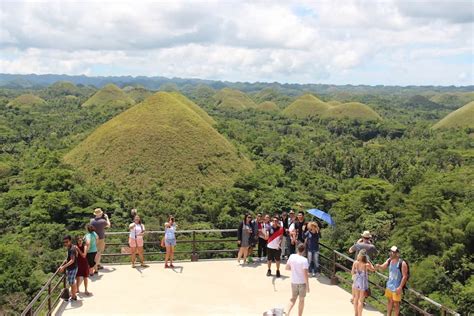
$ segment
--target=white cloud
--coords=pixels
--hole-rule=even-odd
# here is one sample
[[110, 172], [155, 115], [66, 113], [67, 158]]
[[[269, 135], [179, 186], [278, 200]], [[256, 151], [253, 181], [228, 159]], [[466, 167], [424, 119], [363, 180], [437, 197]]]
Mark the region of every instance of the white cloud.
[[[248, 81], [363, 83], [381, 84], [391, 82], [414, 84], [408, 74], [413, 74], [419, 84], [473, 84], [472, 60], [466, 66], [465, 55], [473, 56], [473, 21], [465, 12], [467, 1], [458, 3], [451, 9], [443, 4], [444, 15], [437, 9], [428, 8], [434, 2], [411, 2], [396, 0], [388, 1], [294, 1], [290, 2], [250, 1], [216, 1], [201, 2], [177, 1], [145, 1], [141, 2], [117, 1], [86, 2], [70, 1], [28, 2], [3, 2], [0, 6], [0, 72], [19, 73], [58, 73], [102, 75], [155, 75]], [[390, 68], [394, 63], [406, 72], [394, 72], [399, 78], [389, 78], [374, 67]], [[455, 67], [445, 59], [463, 57], [464, 63]], [[423, 68], [427, 76], [418, 76], [416, 67]]]

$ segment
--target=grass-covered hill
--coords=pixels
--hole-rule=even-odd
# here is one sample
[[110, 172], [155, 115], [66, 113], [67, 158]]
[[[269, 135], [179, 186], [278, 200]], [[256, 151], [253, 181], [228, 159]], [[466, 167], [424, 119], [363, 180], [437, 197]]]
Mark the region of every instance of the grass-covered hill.
[[46, 88], [46, 93], [50, 96], [58, 97], [59, 96], [66, 96], [70, 95], [75, 96], [80, 96], [81, 94], [81, 89], [74, 84], [70, 82], [66, 81], [59, 81], [55, 83]]
[[224, 88], [216, 93], [214, 97], [216, 102], [215, 104], [219, 109], [236, 110], [244, 110], [250, 108], [256, 108], [256, 103], [247, 95], [241, 91], [228, 88]]
[[174, 93], [158, 92], [141, 103], [118, 115], [98, 128], [86, 139], [65, 156], [65, 161], [77, 167], [91, 183], [107, 181], [111, 181], [119, 187], [125, 187], [133, 189], [143, 189], [160, 182], [166, 190], [182, 188], [193, 189], [200, 187], [218, 187], [231, 184], [235, 177], [253, 169], [253, 163], [237, 152], [236, 148], [213, 128], [209, 122], [185, 98]]
[[350, 102], [330, 107], [326, 112], [322, 114], [322, 118], [341, 119], [352, 119], [373, 121], [382, 119], [380, 115], [368, 106], [364, 104], [357, 102]]
[[123, 91], [125, 91], [127, 95], [135, 101], [135, 103], [139, 103], [143, 101], [145, 99], [153, 94], [153, 92], [141, 86], [134, 87], [130, 86], [126, 86], [128, 87], [124, 87]]
[[40, 106], [46, 104], [45, 100], [35, 95], [31, 94], [23, 94], [10, 101], [8, 104], [9, 107], [24, 109], [31, 109], [37, 106]]
[[424, 96], [420, 95], [414, 95], [404, 102], [403, 105], [408, 108], [432, 109], [436, 109], [443, 108], [443, 105], [436, 103]]
[[274, 102], [270, 101], [265, 101], [257, 105], [256, 109], [260, 111], [276, 112], [279, 111], [279, 108]]
[[216, 121], [205, 111], [200, 107], [189, 99], [183, 95], [177, 92], [170, 92], [171, 95], [192, 110], [197, 114], [204, 120], [211, 125], [215, 125]]
[[86, 107], [90, 107], [94, 106], [100, 108], [106, 107], [107, 108], [123, 108], [134, 104], [136, 102], [122, 90], [114, 84], [108, 84], [98, 91], [91, 97], [81, 106]]
[[472, 101], [474, 101], [474, 92], [472, 91], [470, 92], [449, 92], [438, 94], [435, 95], [430, 98], [430, 100], [436, 103], [443, 105], [447, 107], [456, 108], [458, 108]]
[[449, 114], [433, 126], [434, 129], [438, 129], [461, 128], [474, 128], [474, 101], [472, 101], [467, 104]]
[[299, 97], [292, 103], [286, 108], [282, 112], [285, 116], [299, 119], [319, 116], [323, 115], [329, 108], [331, 106], [324, 102], [313, 95], [309, 94], [304, 95]]

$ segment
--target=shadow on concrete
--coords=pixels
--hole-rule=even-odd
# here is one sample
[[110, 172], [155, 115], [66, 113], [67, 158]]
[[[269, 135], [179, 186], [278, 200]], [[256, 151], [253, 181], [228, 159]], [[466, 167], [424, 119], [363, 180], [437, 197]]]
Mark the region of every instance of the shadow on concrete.
[[55, 315], [61, 315], [68, 310], [82, 307], [83, 303], [82, 300], [72, 301], [65, 301], [63, 300], [60, 305], [57, 309]]
[[183, 273], [184, 267], [180, 266], [173, 266], [175, 267], [171, 268], [173, 272], [181, 274]]

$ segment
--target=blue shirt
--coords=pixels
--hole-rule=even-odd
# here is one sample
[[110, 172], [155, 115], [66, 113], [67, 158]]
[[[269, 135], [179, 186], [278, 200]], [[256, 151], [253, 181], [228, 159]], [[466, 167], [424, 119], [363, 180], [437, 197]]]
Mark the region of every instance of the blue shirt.
[[165, 229], [165, 236], [166, 240], [174, 240], [175, 238], [175, 225], [173, 225], [170, 227]]
[[304, 235], [307, 242], [307, 250], [310, 252], [319, 252], [319, 243], [320, 233], [312, 233], [311, 231], [307, 231]]
[[399, 258], [394, 264], [390, 259], [389, 270], [389, 277], [387, 282], [387, 286], [386, 286], [390, 291], [395, 292], [398, 287], [400, 286], [402, 279], [402, 275], [401, 270], [398, 266], [399, 262], [400, 264], [402, 263]]

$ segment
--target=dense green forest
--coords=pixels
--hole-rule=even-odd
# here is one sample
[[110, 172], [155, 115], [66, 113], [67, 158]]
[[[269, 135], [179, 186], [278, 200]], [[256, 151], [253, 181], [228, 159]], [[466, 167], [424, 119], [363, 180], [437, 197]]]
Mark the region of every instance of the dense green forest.
[[[322, 90], [317, 96], [323, 101], [358, 102], [368, 105], [384, 119], [375, 121], [316, 117], [292, 118], [275, 111], [261, 111], [256, 108], [237, 110], [220, 107], [214, 96], [217, 91], [200, 83], [196, 85], [165, 85], [162, 90], [178, 90], [204, 109], [216, 122], [215, 128], [231, 142], [239, 152], [255, 164], [253, 170], [240, 175], [232, 185], [217, 187], [201, 187], [171, 190], [158, 182], [140, 190], [117, 186], [109, 181], [91, 184], [78, 170], [64, 162], [63, 157], [98, 127], [132, 105], [126, 103], [111, 107], [81, 107], [98, 89], [92, 86], [57, 84], [51, 87], [19, 87], [14, 84], [0, 90], [0, 312], [15, 313], [21, 310], [63, 258], [62, 237], [65, 233], [81, 231], [93, 208], [101, 207], [109, 214], [116, 230], [125, 230], [131, 207], [138, 208], [149, 229], [158, 229], [168, 213], [174, 213], [182, 228], [204, 227], [236, 228], [245, 212], [272, 212], [290, 208], [300, 201], [306, 208], [317, 207], [329, 212], [337, 223], [335, 228], [324, 228], [324, 242], [343, 252], [347, 250], [363, 230], [370, 230], [376, 237], [376, 246], [382, 251], [378, 260], [383, 260], [392, 244], [397, 244], [411, 265], [410, 286], [436, 300], [465, 314], [474, 310], [474, 128], [432, 129], [433, 125], [448, 114], [472, 100], [458, 99], [467, 97], [460, 89], [452, 88], [451, 97], [443, 99], [433, 88], [382, 88]], [[272, 100], [282, 111], [299, 96], [311, 91], [295, 86], [284, 88], [261, 84], [259, 90], [247, 91], [248, 97], [256, 104]], [[23, 106], [11, 101], [27, 92], [42, 99], [28, 97], [32, 104]], [[449, 88], [437, 88], [443, 93], [450, 92]]]

